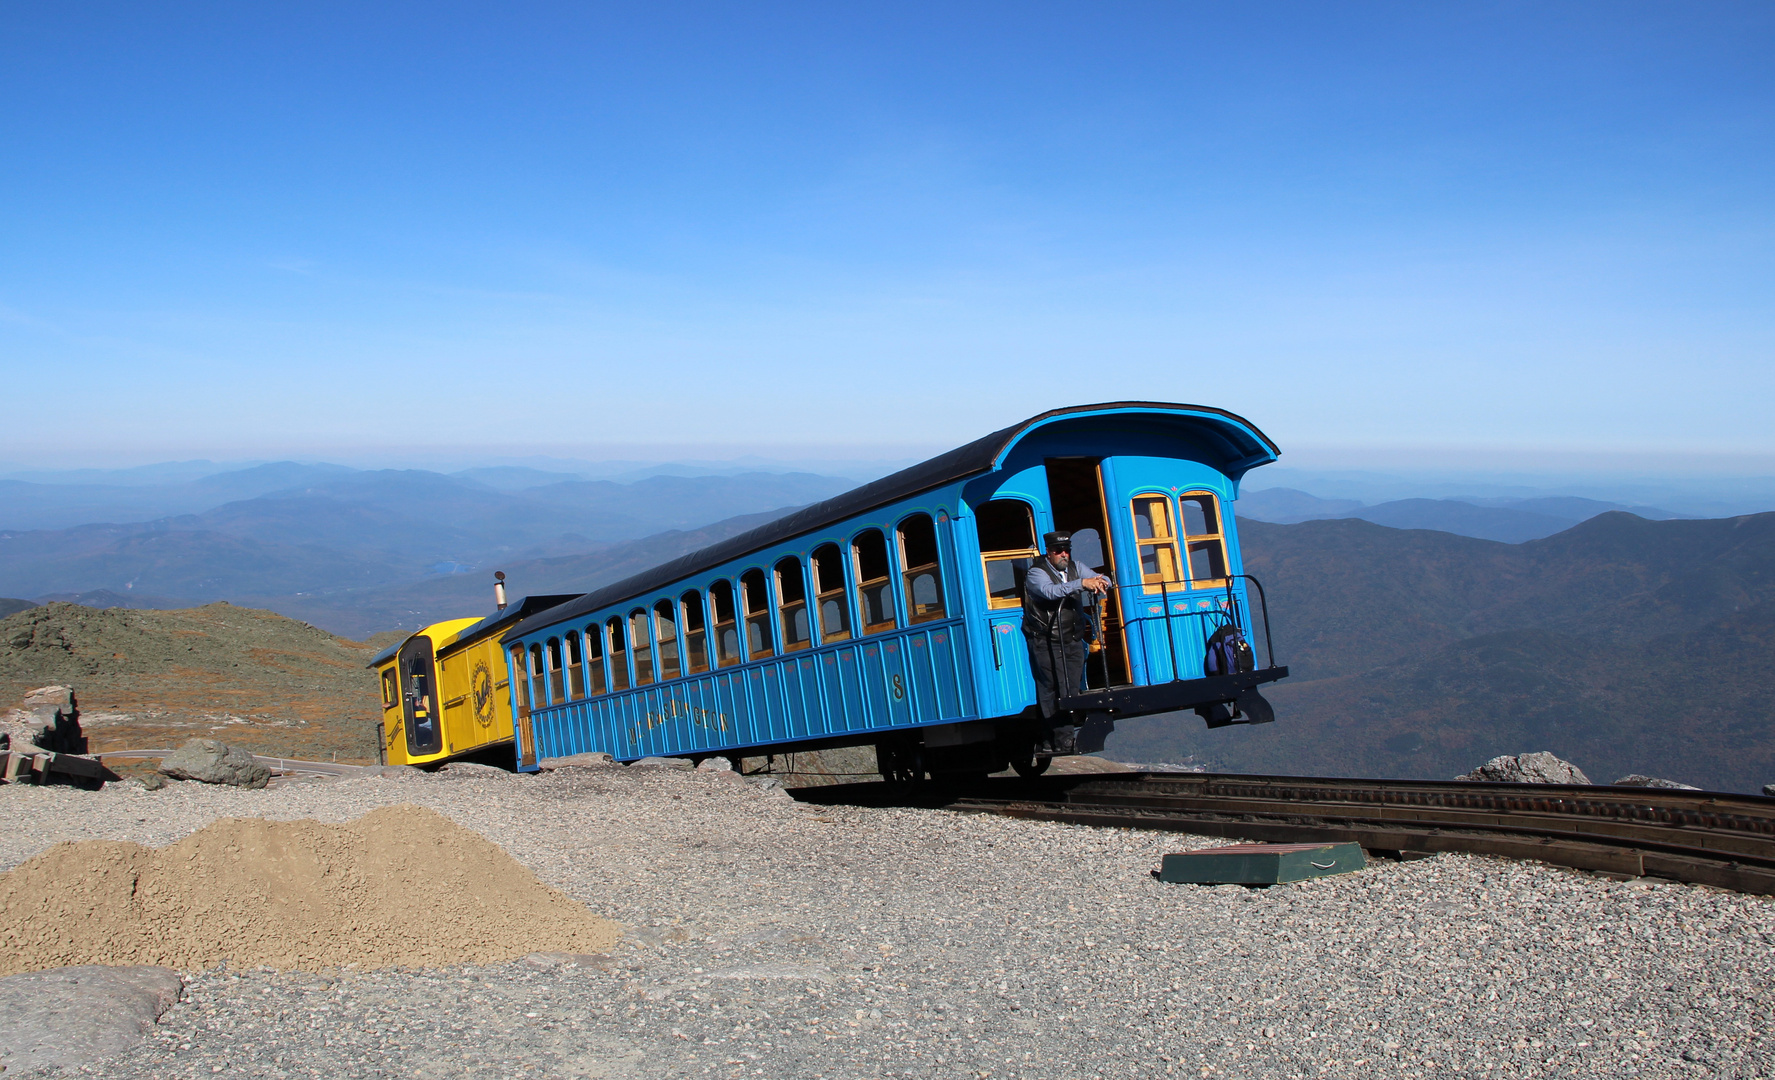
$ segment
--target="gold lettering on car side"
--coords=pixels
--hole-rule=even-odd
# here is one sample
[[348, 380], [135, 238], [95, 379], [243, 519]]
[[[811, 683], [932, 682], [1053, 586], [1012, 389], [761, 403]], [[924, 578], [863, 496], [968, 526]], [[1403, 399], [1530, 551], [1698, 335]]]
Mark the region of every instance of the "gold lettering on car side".
[[688, 720], [692, 725], [713, 731], [727, 731], [729, 727], [727, 714], [685, 704], [674, 699], [667, 702], [661, 711], [647, 713], [630, 731], [629, 740], [632, 745], [648, 732], [670, 721], [682, 719]]

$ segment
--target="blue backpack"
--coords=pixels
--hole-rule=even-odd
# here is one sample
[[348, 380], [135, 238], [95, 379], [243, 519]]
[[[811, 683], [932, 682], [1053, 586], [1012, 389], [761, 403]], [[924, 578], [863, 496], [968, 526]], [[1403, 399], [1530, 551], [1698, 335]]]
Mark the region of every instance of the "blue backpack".
[[1218, 627], [1209, 638], [1207, 643], [1203, 667], [1205, 676], [1228, 675], [1253, 671], [1255, 665], [1254, 654], [1242, 630], [1236, 625], [1229, 622]]

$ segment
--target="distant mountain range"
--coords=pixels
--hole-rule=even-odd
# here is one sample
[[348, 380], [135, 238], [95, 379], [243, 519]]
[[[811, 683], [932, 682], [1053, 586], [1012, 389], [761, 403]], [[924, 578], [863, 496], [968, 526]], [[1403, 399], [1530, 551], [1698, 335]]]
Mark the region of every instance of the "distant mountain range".
[[1402, 499], [1369, 505], [1350, 499], [1324, 499], [1290, 487], [1242, 492], [1236, 508], [1240, 517], [1283, 524], [1325, 519], [1356, 518], [1399, 529], [1428, 529], [1508, 543], [1520, 543], [1553, 535], [1602, 513], [1622, 510], [1650, 520], [1666, 520], [1686, 516], [1652, 507], [1619, 504], [1578, 497]]
[[[775, 473], [688, 477], [660, 475], [625, 484], [610, 481], [552, 480], [534, 470], [500, 470], [485, 479], [420, 471], [351, 471], [339, 467], [267, 466], [178, 484], [119, 489], [63, 484], [56, 495], [66, 509], [81, 490], [172, 493], [186, 499], [225, 499], [199, 512], [145, 521], [0, 531], [0, 594], [30, 598], [107, 591], [126, 597], [151, 596], [187, 603], [285, 596], [298, 597], [413, 584], [434, 577], [556, 556], [578, 555], [659, 533], [695, 530], [728, 518], [778, 511], [826, 498], [852, 486], [842, 477]], [[30, 516], [0, 490], [0, 515]]]
[[1755, 792], [1775, 779], [1775, 512], [1731, 519], [1651, 521], [1612, 511], [1548, 538], [1513, 545], [1430, 531], [1403, 531], [1358, 520], [1325, 520], [1292, 525], [1240, 522], [1247, 570], [1267, 585], [1278, 658], [1293, 674], [1267, 694], [1276, 706], [1277, 724], [1207, 731], [1192, 714], [1125, 722], [1109, 745], [1125, 760], [1177, 760], [1191, 755], [1226, 770], [1316, 775], [1451, 777], [1499, 754], [1547, 750], [1573, 761], [1602, 783], [1634, 771], [1717, 789]]

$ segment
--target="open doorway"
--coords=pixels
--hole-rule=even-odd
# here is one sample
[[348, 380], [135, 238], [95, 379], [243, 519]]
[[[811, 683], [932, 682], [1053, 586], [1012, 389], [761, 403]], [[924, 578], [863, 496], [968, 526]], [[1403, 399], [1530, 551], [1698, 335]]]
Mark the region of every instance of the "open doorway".
[[[1074, 534], [1074, 558], [1084, 555], [1092, 559], [1091, 568], [1114, 579], [1115, 573], [1099, 458], [1068, 457], [1044, 459], [1051, 513], [1055, 530]], [[1112, 590], [1105, 598], [1099, 611], [1100, 632], [1086, 663], [1089, 688], [1126, 685], [1130, 682], [1118, 593]]]

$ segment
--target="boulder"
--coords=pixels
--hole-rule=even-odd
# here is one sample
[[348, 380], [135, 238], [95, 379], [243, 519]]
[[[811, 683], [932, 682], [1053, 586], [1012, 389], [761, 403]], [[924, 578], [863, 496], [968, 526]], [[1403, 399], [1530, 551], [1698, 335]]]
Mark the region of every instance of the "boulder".
[[733, 764], [727, 757], [716, 756], [704, 759], [696, 765], [697, 771], [724, 772], [733, 772]]
[[1762, 792], [1764, 796], [1775, 797], [1775, 784], [1767, 784], [1763, 786]]
[[1505, 755], [1494, 758], [1468, 773], [1453, 778], [1464, 781], [1590, 785], [1591, 781], [1578, 767], [1561, 759], [1549, 752], [1534, 752], [1520, 755]]
[[218, 740], [195, 738], [189, 740], [171, 755], [161, 760], [160, 772], [171, 778], [252, 788], [264, 788], [269, 782], [270, 770], [245, 749], [230, 747]]
[[688, 758], [653, 756], [647, 756], [630, 763], [631, 766], [656, 767], [664, 767], [678, 769], [690, 769], [694, 767], [694, 763]]
[[1613, 781], [1614, 786], [1630, 786], [1667, 789], [1694, 790], [1702, 790], [1695, 786], [1665, 779], [1648, 776], [1641, 774], [1630, 774]]
[[475, 776], [504, 778], [513, 775], [511, 771], [481, 763], [465, 761], [453, 761], [445, 764], [438, 769], [439, 773], [455, 777], [468, 777]]
[[180, 999], [184, 985], [178, 973], [165, 967], [85, 965], [0, 977], [0, 1068], [10, 1075], [68, 1068], [124, 1052], [139, 1043], [165, 1010]]

